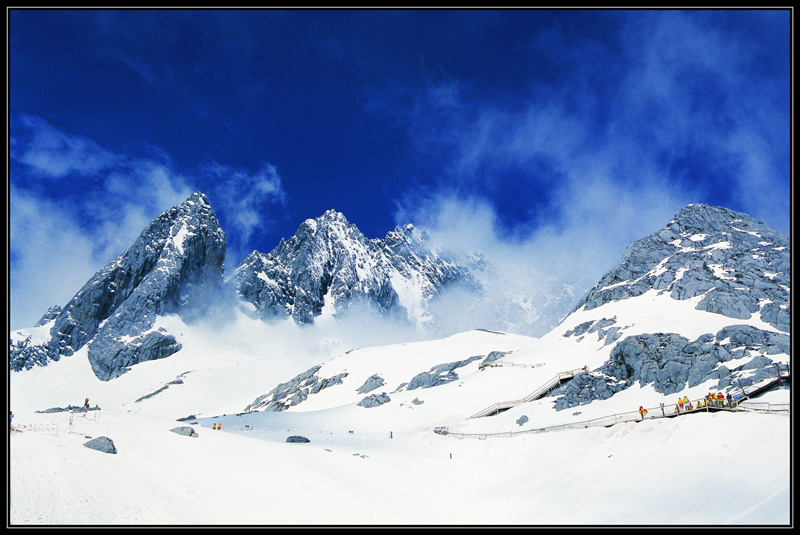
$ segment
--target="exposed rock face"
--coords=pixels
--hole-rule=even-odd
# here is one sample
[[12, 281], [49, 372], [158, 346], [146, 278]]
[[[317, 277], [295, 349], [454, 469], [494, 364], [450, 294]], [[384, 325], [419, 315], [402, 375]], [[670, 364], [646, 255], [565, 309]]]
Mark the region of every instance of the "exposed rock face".
[[362, 399], [357, 405], [363, 407], [367, 408], [371, 408], [376, 407], [382, 405], [391, 401], [390, 397], [385, 393], [379, 394], [372, 394]]
[[291, 239], [283, 241], [271, 253], [251, 252], [236, 270], [237, 292], [241, 298], [253, 304], [262, 318], [291, 317], [298, 323], [311, 323], [326, 310], [333, 314], [345, 312], [356, 304], [365, 304], [382, 315], [399, 312], [416, 322], [426, 322], [425, 303], [440, 290], [451, 283], [460, 282], [476, 285], [466, 269], [439, 257], [425, 245], [425, 235], [410, 225], [395, 228], [383, 239], [369, 240], [340, 213], [330, 210], [320, 217], [306, 220]]
[[705, 334], [692, 341], [674, 333], [643, 334], [626, 338], [617, 344], [611, 351], [609, 360], [597, 370], [581, 374], [552, 392], [554, 396], [561, 396], [554, 405], [558, 410], [588, 403], [596, 399], [606, 399], [636, 383], [641, 386], [652, 384], [655, 391], [664, 394], [673, 394], [711, 380], [717, 380], [716, 389], [721, 390], [731, 387], [742, 388], [776, 375], [772, 360], [767, 355], [790, 354], [790, 335], [763, 330], [747, 325], [732, 325], [722, 329], [715, 334]]
[[[629, 246], [618, 265], [606, 274], [595, 287], [582, 298], [575, 309], [593, 310], [607, 303], [641, 295], [652, 289], [678, 300], [697, 298], [696, 308], [732, 318], [731, 324], [715, 333], [705, 334], [692, 341], [678, 334], [666, 332], [640, 334], [619, 340], [627, 327], [617, 324], [616, 317], [587, 321], [564, 333], [565, 337], [597, 336], [605, 345], [614, 344], [608, 361], [598, 369], [580, 375], [553, 391], [557, 410], [608, 398], [636, 383], [642, 386], [649, 384], [658, 392], [668, 395], [716, 379], [716, 389], [734, 390], [751, 385], [777, 373], [770, 356], [780, 356], [783, 361], [790, 351], [790, 324], [790, 243], [788, 238], [747, 215], [722, 208], [695, 203], [684, 208], [660, 231]], [[735, 323], [742, 319], [749, 319], [754, 315], [781, 333]]]
[[384, 380], [378, 375], [376, 374], [371, 376], [367, 379], [363, 385], [356, 390], [359, 393], [366, 393], [376, 389], [384, 385]]
[[418, 374], [411, 379], [408, 384], [407, 390], [412, 390], [418, 388], [430, 388], [451, 382], [457, 380], [458, 376], [455, 369], [465, 366], [473, 361], [483, 359], [484, 356], [475, 356], [459, 361], [442, 364], [432, 367], [429, 371]]
[[[165, 331], [153, 328], [156, 317], [163, 314], [178, 313], [188, 317], [202, 309], [209, 295], [216, 291], [222, 280], [223, 264], [226, 249], [224, 235], [205, 195], [196, 192], [184, 203], [163, 213], [146, 228], [128, 250], [93, 276], [55, 317], [48, 342], [36, 345], [19, 344], [11, 349], [11, 370], [28, 369], [71, 354], [88, 344], [89, 361], [96, 375], [103, 380], [114, 379], [136, 363], [167, 357], [182, 348], [174, 337]], [[53, 308], [41, 321], [55, 312]]]
[[491, 351], [481, 363], [478, 367], [481, 369], [502, 358], [509, 354], [511, 352]]
[[317, 393], [326, 388], [343, 383], [343, 379], [347, 376], [348, 372], [343, 372], [332, 377], [320, 379], [316, 374], [322, 366], [315, 366], [285, 383], [280, 384], [269, 392], [257, 398], [245, 408], [243, 412], [249, 412], [261, 409], [266, 411], [281, 412], [306, 400], [309, 396]]
[[55, 305], [50, 308], [36, 324], [35, 326], [42, 326], [55, 319], [61, 314], [62, 310], [59, 305]]
[[171, 429], [170, 431], [177, 434], [181, 435], [195, 438], [199, 436], [197, 432], [190, 426], [181, 426]]
[[747, 319], [756, 313], [765, 322], [784, 332], [790, 331], [790, 241], [787, 237], [747, 215], [724, 208], [693, 203], [684, 208], [660, 231], [630, 245], [618, 265], [604, 276], [597, 285], [582, 298], [576, 308], [592, 309], [609, 302], [640, 295], [651, 289], [669, 293], [675, 299], [681, 300], [702, 296], [695, 308], [739, 319]]

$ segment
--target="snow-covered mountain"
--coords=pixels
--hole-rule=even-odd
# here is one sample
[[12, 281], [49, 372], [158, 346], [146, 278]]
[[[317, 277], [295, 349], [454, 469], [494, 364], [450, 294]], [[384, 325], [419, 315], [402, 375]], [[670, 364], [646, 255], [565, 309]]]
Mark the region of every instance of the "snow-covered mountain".
[[693, 203], [684, 208], [660, 231], [642, 239], [629, 246], [618, 265], [603, 276], [598, 284], [579, 301], [576, 308], [593, 309], [606, 303], [640, 295], [653, 289], [679, 300], [701, 297], [696, 308], [738, 319], [748, 319], [755, 313], [765, 322], [784, 332], [790, 332], [790, 243], [788, 238], [749, 216], [725, 208]]
[[157, 316], [176, 313], [188, 316], [203, 308], [222, 281], [224, 259], [226, 248], [224, 234], [206, 197], [201, 193], [195, 193], [182, 204], [163, 213], [144, 230], [130, 248], [97, 273], [83, 286], [63, 309], [57, 306], [50, 309], [34, 329], [12, 332], [10, 343], [10, 368], [19, 371], [70, 356], [85, 346], [88, 350], [88, 359], [97, 377], [103, 380], [113, 379], [140, 362], [168, 357], [182, 348], [173, 335], [154, 327]]
[[[95, 495], [90, 524], [113, 515], [133, 522], [292, 523], [293, 513], [307, 515], [295, 523], [635, 523], [787, 523], [789, 516], [789, 414], [705, 413], [614, 426], [618, 415], [633, 414], [642, 405], [654, 416], [671, 413], [679, 395], [696, 402], [712, 391], [736, 396], [768, 381], [791, 362], [789, 240], [746, 215], [703, 205], [689, 205], [660, 231], [629, 246], [622, 259], [578, 303], [560, 324], [540, 338], [490, 330], [472, 330], [439, 339], [355, 348], [329, 356], [308, 340], [327, 323], [312, 313], [320, 301], [302, 301], [316, 323], [302, 326], [290, 321], [268, 324], [239, 311], [229, 323], [188, 322], [167, 306], [155, 313], [147, 332], [168, 332], [183, 349], [172, 356], [140, 363], [108, 382], [98, 379], [91, 360], [92, 340], [48, 365], [11, 373], [11, 399], [18, 421], [33, 431], [19, 436], [31, 447], [17, 448], [12, 457], [12, 487], [26, 492], [12, 504], [12, 518], [36, 519], [43, 514], [25, 508], [37, 491], [19, 474], [45, 468], [38, 477], [54, 489], [64, 486], [53, 463], [66, 464], [71, 484], [87, 490], [99, 484], [109, 492]], [[395, 266], [381, 247], [372, 247], [332, 213], [343, 247], [333, 255], [322, 240], [304, 253], [318, 280], [328, 280], [320, 311], [354, 288], [375, 299], [353, 272], [379, 257], [384, 274], [409, 263], [407, 250]], [[77, 438], [89, 434], [113, 437], [126, 464], [113, 484], [157, 490], [157, 497], [127, 504], [101, 478], [95, 454], [77, 450]], [[734, 488], [743, 478], [749, 485], [723, 500], [695, 500], [676, 509], [662, 506], [689, 488], [704, 492], [710, 484]], [[82, 420], [65, 413], [36, 411], [78, 403], [88, 396], [102, 409]], [[178, 419], [200, 431], [192, 440], [169, 432]], [[74, 521], [78, 506], [53, 510], [57, 522]], [[71, 311], [70, 305], [27, 334], [51, 333], [47, 325]], [[303, 451], [285, 440], [299, 434], [311, 439]], [[299, 240], [285, 242], [275, 250], [290, 255]], [[340, 273], [327, 264], [341, 259], [346, 269]], [[773, 398], [788, 408], [788, 390]], [[435, 427], [447, 427], [448, 436], [433, 434]], [[315, 242], [310, 223], [305, 240]], [[555, 427], [579, 430], [543, 433]], [[178, 248], [168, 239], [161, 249]], [[166, 235], [179, 236], [181, 226]]]
[[[467, 418], [492, 403], [522, 399], [563, 371], [582, 370], [543, 401], [523, 404], [511, 413], [518, 416], [523, 407], [536, 411], [536, 419], [569, 408], [581, 407], [645, 389], [652, 402], [676, 393], [698, 395], [702, 389], [742, 394], [741, 390], [776, 374], [776, 365], [790, 363], [789, 306], [789, 246], [787, 238], [744, 214], [698, 204], [685, 207], [662, 230], [631, 245], [617, 266], [581, 299], [574, 311], [558, 326], [540, 339], [525, 339], [495, 333], [471, 334], [489, 343], [488, 347], [473, 341], [462, 346], [454, 341], [445, 343], [450, 351], [439, 350], [433, 342], [352, 351], [313, 367], [261, 394], [242, 410], [303, 411], [366, 406], [392, 420], [402, 408], [426, 402], [426, 411], [436, 416], [425, 423], [448, 422], [456, 426], [481, 427]], [[439, 409], [435, 411], [425, 389], [436, 387]], [[396, 406], [390, 418], [384, 406]]]
[[467, 269], [437, 255], [426, 245], [424, 233], [410, 225], [401, 226], [388, 233], [384, 239], [368, 239], [338, 211], [330, 210], [318, 218], [305, 220], [295, 235], [266, 254], [254, 250], [235, 270], [237, 291], [243, 300], [252, 303], [261, 318], [291, 317], [299, 324], [312, 323], [317, 316], [340, 314], [357, 305], [366, 305], [381, 314], [399, 314], [421, 328], [433, 319], [427, 310], [428, 302], [441, 290], [453, 284], [462, 284], [471, 290], [476, 289], [476, 283]]
[[565, 308], [571, 293], [554, 282], [544, 295], [528, 295], [516, 288], [485, 288], [471, 272], [483, 275], [493, 267], [486, 260], [469, 268], [435, 252], [427, 243], [426, 234], [411, 225], [399, 226], [381, 239], [368, 239], [340, 213], [330, 210], [318, 218], [306, 220], [291, 239], [283, 241], [268, 255], [254, 250], [227, 281], [223, 279], [225, 236], [205, 195], [196, 192], [186, 202], [165, 212], [152, 222], [129, 249], [93, 276], [62, 309], [58, 304], [46, 312], [36, 326], [10, 333], [10, 369], [18, 371], [49, 364], [86, 346], [94, 373], [103, 380], [114, 379], [140, 362], [170, 357], [182, 348], [174, 333], [155, 326], [157, 317], [176, 313], [189, 322], [218, 305], [213, 314], [233, 315], [232, 300], [215, 299], [218, 295], [238, 296], [240, 305], [255, 312], [255, 316], [272, 323], [290, 318], [299, 324], [309, 324], [320, 318], [346, 318], [355, 312], [356, 322], [368, 315], [395, 320], [427, 338], [482, 326], [528, 333], [537, 325], [540, 332]]

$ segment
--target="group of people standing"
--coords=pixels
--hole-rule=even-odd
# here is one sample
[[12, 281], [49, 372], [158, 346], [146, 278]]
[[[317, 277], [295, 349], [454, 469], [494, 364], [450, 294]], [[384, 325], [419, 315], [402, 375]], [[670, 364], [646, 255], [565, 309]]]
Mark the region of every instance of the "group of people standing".
[[686, 395], [682, 398], [678, 398], [674, 412], [676, 414], [691, 411], [708, 407], [726, 408], [732, 408], [733, 402], [730, 392], [726, 396], [721, 393], [708, 393], [705, 397], [700, 399], [695, 402], [690, 401]]
[[[695, 401], [690, 401], [688, 396], [679, 397], [675, 405], [674, 414], [678, 414], [696, 410], [708, 407], [725, 408], [733, 408], [733, 400], [730, 392], [726, 396], [721, 393], [708, 393], [705, 397]], [[648, 411], [641, 405], [638, 411], [642, 420], [644, 419]], [[660, 405], [662, 416], [665, 416], [665, 406], [663, 402]]]

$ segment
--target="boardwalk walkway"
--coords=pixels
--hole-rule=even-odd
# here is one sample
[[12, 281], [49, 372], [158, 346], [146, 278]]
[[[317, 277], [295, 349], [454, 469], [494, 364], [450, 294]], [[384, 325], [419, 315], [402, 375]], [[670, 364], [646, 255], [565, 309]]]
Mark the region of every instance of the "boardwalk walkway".
[[586, 371], [586, 365], [584, 367], [559, 373], [526, 397], [521, 399], [499, 402], [491, 405], [468, 418], [469, 419], [479, 418], [496, 414], [520, 404], [536, 400], [544, 396], [559, 385], [564, 381], [571, 379], [581, 372]]
[[526, 434], [534, 434], [575, 429], [586, 429], [594, 427], [610, 427], [619, 423], [634, 422], [664, 418], [672, 418], [695, 413], [724, 411], [729, 412], [756, 412], [789, 414], [791, 407], [789, 403], [782, 404], [750, 402], [742, 402], [733, 406], [732, 408], [707, 406], [697, 409], [675, 412], [675, 404], [665, 405], [662, 412], [661, 407], [650, 408], [644, 418], [636, 411], [615, 414], [590, 420], [530, 429], [525, 430], [493, 433], [465, 433], [451, 432], [438, 428], [437, 433], [457, 438], [472, 438], [485, 439], [491, 437], [504, 437], [508, 438]]
[[[790, 413], [791, 406], [788, 402], [779, 404], [751, 401], [755, 397], [773, 388], [789, 385], [791, 381], [790, 366], [779, 367], [775, 377], [741, 389], [732, 396], [731, 407], [726, 402], [718, 405], [707, 404], [704, 400], [691, 400], [692, 410], [682, 409], [675, 403], [648, 409], [644, 418], [636, 411], [616, 414], [590, 420], [517, 431], [494, 433], [451, 433], [440, 427], [435, 432], [458, 438], [474, 438], [485, 439], [489, 437], [510, 437], [524, 434], [541, 433], [574, 429], [587, 429], [591, 427], [609, 427], [616, 424], [661, 418], [671, 418], [699, 412], [739, 412]], [[472, 419], [492, 415], [522, 403], [538, 399], [557, 386], [563, 381], [573, 377], [586, 369], [584, 368], [562, 372], [524, 399], [497, 403], [468, 418]]]

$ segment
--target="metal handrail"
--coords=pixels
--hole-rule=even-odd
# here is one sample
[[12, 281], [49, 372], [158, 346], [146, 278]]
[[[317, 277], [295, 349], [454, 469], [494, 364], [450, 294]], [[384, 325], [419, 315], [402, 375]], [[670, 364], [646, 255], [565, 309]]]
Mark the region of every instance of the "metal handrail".
[[772, 413], [779, 413], [790, 412], [791, 404], [762, 403], [748, 402], [736, 404], [731, 407], [705, 404], [701, 407], [696, 406], [700, 400], [692, 401], [694, 408], [690, 410], [686, 409], [676, 412], [677, 404], [671, 404], [647, 409], [647, 414], [654, 413], [650, 416], [641, 416], [638, 411], [634, 411], [605, 416], [585, 421], [561, 424], [526, 430], [491, 433], [461, 433], [447, 432], [443, 434], [460, 438], [476, 438], [485, 439], [489, 437], [511, 437], [524, 434], [535, 434], [572, 429], [587, 429], [591, 427], [609, 427], [618, 423], [673, 417], [696, 412], [726, 411], [730, 412], [747, 411], [752, 411]]
[[554, 377], [549, 380], [542, 386], [529, 395], [522, 399], [499, 402], [491, 405], [466, 419], [472, 419], [486, 416], [502, 408], [510, 408], [520, 404], [532, 401], [542, 396], [560, 384], [563, 379], [570, 379], [574, 377], [579, 373], [586, 370], [586, 365], [584, 367], [559, 373]]

